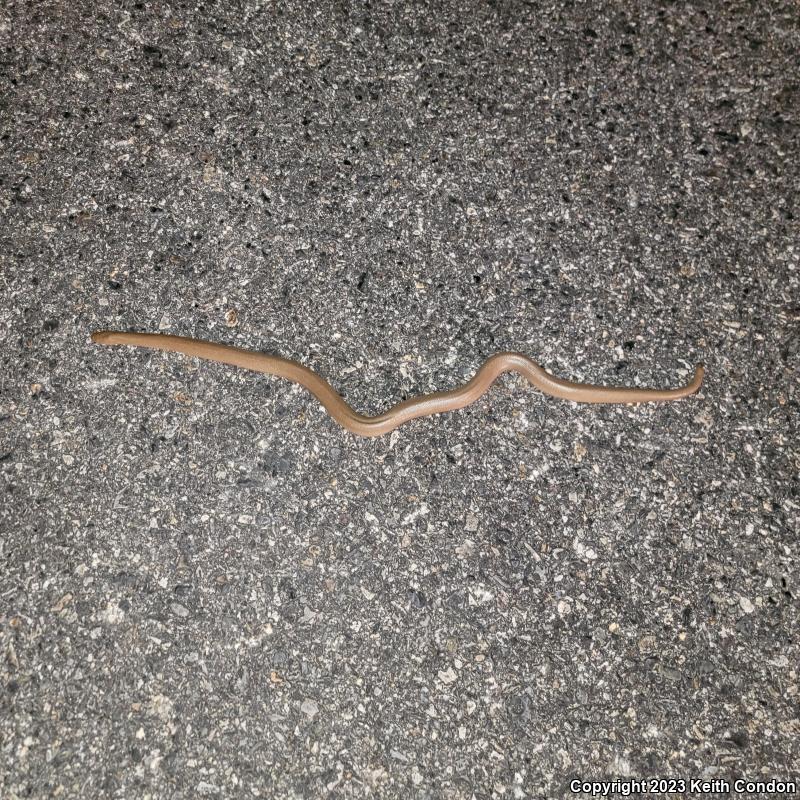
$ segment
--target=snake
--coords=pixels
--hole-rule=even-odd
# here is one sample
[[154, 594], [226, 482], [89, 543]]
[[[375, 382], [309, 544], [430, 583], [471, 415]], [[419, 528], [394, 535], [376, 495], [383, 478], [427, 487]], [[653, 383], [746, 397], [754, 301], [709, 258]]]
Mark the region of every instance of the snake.
[[668, 389], [613, 387], [574, 382], [554, 376], [526, 355], [516, 352], [499, 352], [487, 358], [468, 382], [455, 389], [416, 396], [405, 400], [376, 416], [364, 415], [353, 409], [327, 381], [313, 370], [296, 361], [274, 355], [248, 350], [234, 346], [175, 335], [101, 330], [91, 333], [92, 342], [104, 345], [126, 345], [176, 353], [229, 365], [285, 379], [304, 387], [320, 402], [330, 416], [345, 429], [360, 436], [369, 437], [383, 435], [416, 418], [443, 413], [466, 407], [482, 397], [502, 373], [515, 372], [525, 377], [531, 385], [546, 395], [580, 403], [605, 404], [633, 404], [670, 401], [692, 395], [698, 391], [703, 381], [704, 366], [697, 366], [692, 380], [684, 386]]

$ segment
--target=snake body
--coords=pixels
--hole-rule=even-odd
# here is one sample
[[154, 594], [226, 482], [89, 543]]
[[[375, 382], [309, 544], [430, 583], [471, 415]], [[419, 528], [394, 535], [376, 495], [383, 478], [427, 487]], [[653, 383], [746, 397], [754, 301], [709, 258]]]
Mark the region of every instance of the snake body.
[[584, 403], [617, 404], [670, 401], [696, 393], [702, 384], [704, 369], [697, 365], [692, 381], [684, 386], [672, 389], [609, 387], [572, 382], [552, 375], [527, 356], [512, 352], [502, 352], [488, 358], [470, 381], [456, 389], [414, 397], [397, 404], [384, 413], [370, 417], [357, 412], [318, 374], [298, 362], [273, 355], [255, 352], [232, 346], [173, 335], [129, 332], [98, 331], [91, 334], [92, 342], [107, 345], [129, 345], [177, 353], [223, 363], [283, 378], [301, 385], [315, 396], [334, 420], [347, 430], [362, 436], [382, 436], [414, 418], [443, 413], [468, 406], [482, 396], [502, 373], [512, 371], [520, 373], [538, 390], [553, 397]]

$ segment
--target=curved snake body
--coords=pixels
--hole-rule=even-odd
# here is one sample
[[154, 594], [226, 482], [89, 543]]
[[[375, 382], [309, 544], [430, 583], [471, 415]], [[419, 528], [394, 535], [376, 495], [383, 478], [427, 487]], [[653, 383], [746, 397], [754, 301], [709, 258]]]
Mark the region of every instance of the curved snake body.
[[549, 396], [584, 403], [624, 404], [675, 400], [696, 393], [702, 384], [704, 371], [702, 366], [697, 366], [692, 382], [675, 389], [608, 387], [573, 382], [553, 376], [526, 355], [512, 352], [498, 353], [488, 358], [470, 381], [456, 389], [414, 397], [397, 404], [384, 413], [371, 417], [358, 413], [321, 376], [296, 361], [226, 345], [173, 335], [106, 331], [96, 331], [90, 336], [94, 342], [106, 345], [128, 345], [184, 354], [280, 377], [301, 385], [315, 396], [334, 420], [347, 430], [362, 436], [382, 435], [415, 418], [442, 413], [468, 406], [482, 396], [502, 373], [512, 371], [520, 373], [536, 388]]

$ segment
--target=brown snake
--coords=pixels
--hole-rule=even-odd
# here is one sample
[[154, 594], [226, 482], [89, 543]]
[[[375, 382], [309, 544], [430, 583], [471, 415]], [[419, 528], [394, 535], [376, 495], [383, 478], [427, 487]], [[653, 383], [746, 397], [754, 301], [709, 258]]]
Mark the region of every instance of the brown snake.
[[457, 389], [418, 396], [397, 404], [384, 413], [371, 417], [356, 412], [333, 388], [327, 381], [310, 369], [292, 360], [226, 345], [172, 335], [105, 331], [98, 331], [91, 334], [92, 342], [108, 345], [130, 345], [178, 353], [223, 363], [287, 379], [304, 387], [316, 397], [333, 419], [346, 429], [360, 436], [376, 436], [384, 434], [415, 418], [442, 413], [468, 406], [484, 394], [502, 372], [513, 371], [520, 373], [537, 389], [550, 396], [585, 403], [623, 404], [673, 400], [696, 393], [702, 384], [704, 368], [697, 365], [692, 381], [683, 387], [671, 389], [608, 387], [573, 382], [553, 376], [524, 354], [510, 352], [498, 353], [488, 358], [470, 381]]

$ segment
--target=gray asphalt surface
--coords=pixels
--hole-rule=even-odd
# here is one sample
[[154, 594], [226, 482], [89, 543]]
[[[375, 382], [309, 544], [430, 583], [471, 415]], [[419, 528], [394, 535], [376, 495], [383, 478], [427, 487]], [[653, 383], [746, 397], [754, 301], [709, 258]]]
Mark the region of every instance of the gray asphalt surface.
[[[512, 798], [568, 796], [571, 779], [607, 777], [785, 778], [800, 773], [798, 601], [798, 135], [800, 31], [796, 4], [482, 3], [372, 4], [7, 2], [0, 11], [0, 797]], [[509, 375], [469, 409], [413, 422], [388, 437], [362, 440], [338, 428], [306, 392], [284, 381], [173, 355], [92, 345], [88, 334], [98, 328], [177, 333], [295, 357], [327, 377], [357, 409], [375, 414], [407, 395], [454, 387], [497, 350], [522, 350], [564, 378], [631, 385], [677, 386], [704, 362], [708, 376], [699, 396], [662, 406], [592, 407], [551, 400]]]

